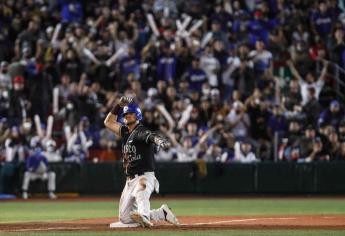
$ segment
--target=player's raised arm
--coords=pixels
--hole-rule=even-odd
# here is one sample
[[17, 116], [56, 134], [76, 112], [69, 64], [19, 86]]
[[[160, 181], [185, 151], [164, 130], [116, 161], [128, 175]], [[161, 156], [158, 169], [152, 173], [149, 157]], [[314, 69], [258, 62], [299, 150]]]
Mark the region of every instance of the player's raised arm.
[[122, 124], [117, 121], [117, 118], [120, 114], [123, 107], [128, 104], [133, 100], [133, 98], [122, 96], [120, 99], [119, 103], [115, 105], [112, 109], [108, 114], [104, 121], [104, 125], [111, 130], [117, 135], [120, 135], [120, 129]]

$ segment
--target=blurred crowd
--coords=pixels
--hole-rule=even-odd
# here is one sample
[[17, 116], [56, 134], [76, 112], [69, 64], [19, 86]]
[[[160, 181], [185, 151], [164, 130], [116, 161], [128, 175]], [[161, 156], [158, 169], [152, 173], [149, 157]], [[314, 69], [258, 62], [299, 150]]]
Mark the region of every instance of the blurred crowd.
[[169, 151], [158, 150], [156, 160], [184, 162], [202, 159], [207, 162], [235, 162], [248, 163], [262, 161], [291, 161], [300, 162], [345, 160], [345, 116], [343, 102], [331, 91], [335, 81], [329, 75], [329, 64], [345, 65], [344, 43], [345, 11], [344, 1], [284, 0], [214, 0], [46, 0], [2, 0], [0, 4], [0, 155], [1, 161], [21, 163], [40, 148], [49, 161], [60, 161], [81, 162], [94, 158], [91, 154], [93, 150], [101, 150], [107, 153], [118, 153], [121, 149], [120, 139], [104, 127], [103, 122], [106, 115], [121, 95], [133, 96], [142, 109], [144, 125], [168, 136], [174, 144]]

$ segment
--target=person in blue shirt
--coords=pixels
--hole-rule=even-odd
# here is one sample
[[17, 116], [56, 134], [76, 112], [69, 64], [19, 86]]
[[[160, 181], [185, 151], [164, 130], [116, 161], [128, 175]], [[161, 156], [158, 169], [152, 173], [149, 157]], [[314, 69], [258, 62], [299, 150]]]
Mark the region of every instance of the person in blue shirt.
[[58, 0], [58, 5], [61, 9], [61, 14], [62, 22], [67, 22], [65, 23], [74, 22], [81, 22], [83, 18], [84, 13], [83, 11], [83, 7], [80, 1], [78, 0]]
[[201, 91], [202, 84], [207, 81], [207, 76], [205, 72], [201, 67], [200, 69], [200, 60], [198, 57], [194, 57], [192, 61], [192, 65], [186, 72], [183, 76], [183, 79], [185, 79], [188, 81], [189, 85], [189, 90], [194, 91]]
[[254, 46], [256, 41], [259, 39], [260, 39], [266, 44], [268, 43], [268, 39], [269, 33], [270, 28], [271, 28], [269, 23], [268, 20], [264, 19], [262, 11], [258, 10], [257, 9], [254, 13], [254, 16], [252, 20], [250, 20], [248, 25], [249, 39], [250, 45]]
[[328, 7], [325, 1], [321, 1], [319, 4], [319, 9], [315, 13], [311, 15], [312, 28], [314, 32], [314, 33], [318, 34], [321, 38], [325, 40], [329, 35], [330, 34], [332, 29], [332, 25], [334, 21], [334, 16], [332, 16], [328, 9]]
[[130, 74], [132, 74], [134, 75], [134, 79], [139, 79], [140, 70], [139, 61], [135, 53], [135, 52], [134, 48], [130, 47], [128, 49], [128, 55], [127, 55], [120, 60], [120, 68], [121, 74], [123, 78], [128, 78], [126, 77]]
[[331, 125], [337, 128], [343, 119], [345, 119], [345, 112], [343, 108], [341, 106], [339, 101], [335, 100], [334, 100], [330, 103], [329, 107], [322, 111], [320, 114], [318, 121], [319, 126], [322, 124]]
[[157, 63], [157, 77], [161, 79], [171, 83], [174, 81], [176, 74], [176, 66], [177, 60], [176, 62], [176, 57], [169, 43], [167, 43], [163, 46], [162, 53], [158, 58]]

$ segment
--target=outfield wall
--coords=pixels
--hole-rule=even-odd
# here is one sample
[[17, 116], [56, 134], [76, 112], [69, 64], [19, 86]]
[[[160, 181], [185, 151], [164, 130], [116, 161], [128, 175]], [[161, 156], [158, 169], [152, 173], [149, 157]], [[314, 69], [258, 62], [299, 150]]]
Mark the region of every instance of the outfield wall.
[[[286, 163], [229, 164], [222, 164], [218, 163], [208, 164], [205, 169], [203, 165], [198, 165], [194, 163], [157, 163], [156, 175], [160, 182], [160, 193], [165, 194], [187, 193], [192, 194], [227, 194], [238, 193], [242, 194], [257, 193], [305, 194], [322, 193], [332, 194], [335, 193], [345, 193], [345, 162], [335, 162], [333, 163], [310, 163], [306, 164]], [[85, 163], [81, 165], [70, 163], [57, 163], [51, 165], [51, 169], [55, 171], [57, 175], [57, 192], [74, 192], [87, 195], [92, 194], [109, 194], [120, 193], [123, 187], [125, 180], [120, 162], [114, 163]], [[24, 167], [22, 166], [9, 166], [3, 165], [0, 169], [0, 189], [5, 193], [19, 193]], [[34, 183], [31, 187], [31, 191], [45, 191], [45, 186], [41, 183]]]

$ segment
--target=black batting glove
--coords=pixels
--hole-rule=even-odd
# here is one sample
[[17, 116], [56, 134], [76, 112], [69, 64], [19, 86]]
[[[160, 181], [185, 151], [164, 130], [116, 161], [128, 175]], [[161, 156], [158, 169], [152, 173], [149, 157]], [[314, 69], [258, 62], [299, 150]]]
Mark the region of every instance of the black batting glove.
[[114, 115], [119, 115], [122, 110], [122, 108], [132, 102], [134, 98], [132, 97], [130, 97], [122, 96], [119, 101], [119, 103], [114, 106], [110, 112]]
[[172, 146], [170, 141], [167, 140], [163, 138], [161, 138], [158, 142], [159, 149], [160, 148], [164, 149], [162, 150], [167, 150]]

